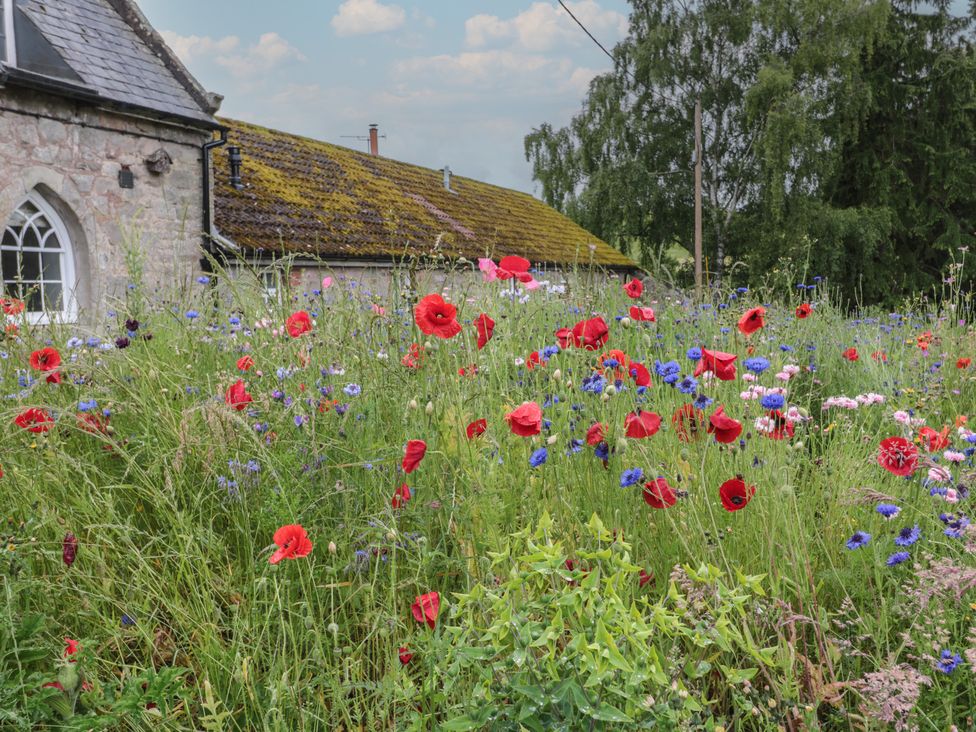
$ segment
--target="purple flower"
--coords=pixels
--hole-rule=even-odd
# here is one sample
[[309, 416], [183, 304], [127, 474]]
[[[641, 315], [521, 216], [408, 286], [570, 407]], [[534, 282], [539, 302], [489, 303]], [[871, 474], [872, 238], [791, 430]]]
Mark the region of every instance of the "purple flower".
[[887, 566], [895, 566], [904, 562], [911, 558], [909, 552], [900, 551], [902, 552], [896, 552], [890, 555], [886, 561]]
[[871, 535], [863, 531], [856, 531], [846, 543], [846, 547], [850, 550], [855, 550], [867, 545], [871, 539]]

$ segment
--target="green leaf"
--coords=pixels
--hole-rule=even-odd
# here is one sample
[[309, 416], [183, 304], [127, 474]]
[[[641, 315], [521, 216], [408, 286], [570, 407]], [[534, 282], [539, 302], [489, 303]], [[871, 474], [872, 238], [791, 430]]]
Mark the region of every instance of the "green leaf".
[[592, 718], [602, 721], [618, 723], [632, 723], [633, 719], [619, 710], [604, 701], [598, 709], [589, 713]]

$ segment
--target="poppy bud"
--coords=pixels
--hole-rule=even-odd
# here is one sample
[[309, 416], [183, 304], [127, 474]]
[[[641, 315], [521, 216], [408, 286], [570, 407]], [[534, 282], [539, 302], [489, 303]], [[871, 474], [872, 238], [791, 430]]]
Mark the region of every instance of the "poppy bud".
[[408, 403], [408, 408], [413, 409], [417, 409], [419, 405], [416, 399], [411, 399]]
[[628, 444], [626, 438], [620, 437], [617, 441], [617, 445], [616, 449], [620, 452], [626, 451]]
[[337, 546], [334, 541], [330, 541], [328, 545], [328, 549], [329, 553], [335, 555], [337, 552]]
[[429, 415], [433, 414], [434, 410], [434, 406], [432, 402], [433, 401], [428, 401], [428, 402], [425, 408], [425, 412], [428, 416]]
[[606, 387], [604, 393], [609, 396], [614, 396], [617, 392], [617, 390], [615, 386], [611, 384]]
[[631, 319], [628, 317], [623, 317], [619, 322], [623, 327], [627, 327], [629, 328], [632, 323]]
[[58, 675], [58, 681], [67, 693], [73, 694], [80, 684], [81, 678], [77, 665], [73, 663], [69, 663], [61, 666]]
[[552, 374], [552, 378], [557, 381], [561, 380], [562, 374], [561, 375], [561, 370], [557, 368]]
[[388, 532], [386, 536], [387, 540], [392, 541], [396, 540], [396, 533], [392, 530]]
[[556, 435], [552, 435], [547, 438], [547, 445], [551, 445], [555, 444], [558, 440], [558, 436]]
[[566, 383], [566, 385], [567, 389], [571, 389], [573, 385], [573, 383], [572, 379], [568, 379]]
[[333, 636], [337, 636], [339, 629], [338, 625], [332, 621], [327, 627], [327, 631], [333, 635]]
[[78, 549], [78, 541], [74, 534], [69, 531], [64, 536], [62, 547], [62, 556], [64, 564], [69, 567], [73, 564], [76, 558]]

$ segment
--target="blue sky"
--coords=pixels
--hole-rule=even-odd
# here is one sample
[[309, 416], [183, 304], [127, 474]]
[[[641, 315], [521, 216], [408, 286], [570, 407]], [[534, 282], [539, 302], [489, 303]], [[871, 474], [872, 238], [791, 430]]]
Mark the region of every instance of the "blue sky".
[[[611, 64], [553, 0], [281, 0], [274, 2], [251, 0], [138, 0], [144, 13], [207, 89], [224, 95], [223, 115], [362, 149], [365, 144], [342, 135], [364, 135], [373, 121], [387, 137], [380, 141], [380, 154], [434, 168], [449, 165], [455, 173], [530, 192], [536, 191], [523, 152], [523, 136], [542, 121], [563, 126], [579, 108], [589, 80]], [[626, 34], [628, 7], [626, 0], [573, 0], [567, 4], [609, 48]]]

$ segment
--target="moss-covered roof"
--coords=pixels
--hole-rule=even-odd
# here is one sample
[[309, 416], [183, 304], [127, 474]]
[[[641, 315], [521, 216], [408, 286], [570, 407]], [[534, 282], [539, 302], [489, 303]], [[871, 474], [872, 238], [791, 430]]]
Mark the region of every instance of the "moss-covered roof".
[[440, 236], [439, 251], [446, 255], [468, 257], [520, 255], [537, 264], [585, 264], [591, 261], [612, 268], [636, 268], [635, 263], [555, 210], [527, 194], [454, 175], [450, 184], [453, 192], [446, 190], [441, 172], [238, 121], [222, 119], [229, 128], [229, 143], [241, 147], [243, 191], [231, 187], [226, 156], [214, 156], [214, 221], [220, 234], [246, 250], [306, 254], [330, 258], [398, 259], [411, 254], [428, 255]]

